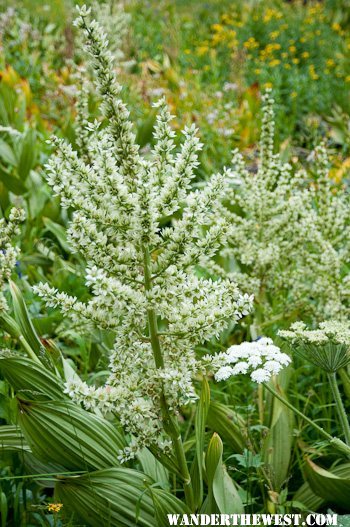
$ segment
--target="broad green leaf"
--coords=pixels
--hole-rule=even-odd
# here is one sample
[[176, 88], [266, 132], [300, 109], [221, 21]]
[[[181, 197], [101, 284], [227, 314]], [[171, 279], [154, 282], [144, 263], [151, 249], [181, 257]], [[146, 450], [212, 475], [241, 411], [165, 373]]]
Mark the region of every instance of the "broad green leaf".
[[336, 505], [347, 510], [349, 505], [350, 487], [350, 471], [344, 476], [337, 475], [334, 470], [330, 471], [324, 469], [314, 463], [308, 458], [305, 465], [305, 477], [314, 493], [318, 496], [324, 499], [326, 503]]
[[63, 226], [59, 224], [54, 222], [48, 218], [44, 217], [43, 221], [47, 230], [53, 234], [56, 237], [60, 244], [63, 249], [67, 252], [71, 252], [71, 249], [67, 241], [66, 230]]
[[213, 489], [213, 484], [215, 475], [218, 465], [222, 463], [223, 444], [220, 438], [217, 433], [214, 433], [209, 443], [206, 454], [205, 459], [205, 464], [208, 488], [208, 494], [206, 499], [202, 506], [201, 513], [205, 513], [210, 514], [218, 512], [218, 507], [215, 501]]
[[157, 523], [158, 527], [162, 527], [166, 525], [169, 525], [167, 515], [170, 514], [190, 514], [190, 509], [182, 502], [177, 498], [168, 492], [161, 489], [151, 487], [149, 491], [150, 491], [153, 500], [155, 516]]
[[12, 298], [14, 311], [16, 320], [20, 327], [22, 331], [23, 336], [30, 346], [33, 351], [38, 355], [42, 354], [45, 351], [32, 323], [24, 300], [21, 292], [17, 286], [13, 281], [10, 281], [10, 290]]
[[0, 451], [25, 451], [30, 452], [30, 449], [21, 431], [17, 426], [13, 425], [2, 425], [0, 428]]
[[0, 322], [1, 328], [14, 338], [18, 339], [21, 335], [22, 334], [21, 329], [17, 322], [9, 315], [5, 312], [0, 313]]
[[61, 401], [29, 401], [19, 400], [19, 424], [25, 438], [33, 453], [40, 461], [60, 464], [68, 470], [95, 470], [118, 465], [118, 452], [126, 446], [123, 438], [112, 423], [82, 409], [70, 401], [65, 402]]
[[23, 182], [19, 178], [12, 174], [13, 173], [2, 165], [0, 165], [0, 180], [4, 185], [6, 189], [16, 195], [22, 195], [26, 193], [27, 189]]
[[239, 513], [244, 512], [244, 508], [235, 485], [233, 481], [228, 474], [225, 466], [222, 461], [223, 445], [219, 436], [214, 434], [209, 444], [206, 456], [206, 470], [208, 485], [208, 496], [202, 512], [209, 513], [213, 513], [220, 512], [224, 514]]
[[33, 167], [35, 162], [36, 152], [36, 134], [34, 129], [28, 129], [22, 140], [19, 159], [18, 166], [18, 173], [21, 180], [25, 181], [30, 171]]
[[191, 469], [191, 476], [196, 506], [199, 508], [203, 500], [203, 463], [204, 449], [205, 427], [210, 404], [210, 388], [207, 379], [203, 377], [200, 399], [196, 410], [195, 423], [196, 454], [194, 462]]
[[293, 417], [291, 411], [277, 399], [274, 397], [271, 408], [270, 425], [268, 433], [264, 442], [262, 451], [265, 464], [268, 469], [269, 477], [273, 486], [273, 490], [279, 492], [288, 477], [288, 472], [293, 444]]
[[15, 166], [17, 165], [17, 160], [15, 155], [10, 145], [7, 143], [2, 139], [0, 139], [0, 159], [6, 163]]
[[[45, 463], [39, 460], [30, 452], [25, 452], [23, 459], [26, 474], [36, 475], [35, 480], [36, 484], [48, 488], [54, 488], [55, 482], [55, 476], [46, 476], [49, 474], [56, 474], [65, 473], [66, 469], [62, 465], [58, 464], [50, 463]], [[43, 474], [42, 478], [38, 477], [38, 475]]]
[[222, 462], [223, 445], [221, 440], [218, 434], [214, 433], [209, 443], [208, 448], [206, 453], [205, 462], [208, 485], [209, 489], [213, 484], [214, 478], [218, 464]]
[[[293, 501], [302, 503], [308, 510], [316, 511], [324, 504], [325, 500], [321, 497], [316, 495], [312, 489], [308, 481], [305, 481], [301, 487], [297, 490], [293, 497]], [[340, 465], [337, 465], [331, 469], [332, 473], [339, 477], [350, 478], [350, 463], [345, 463]]]
[[246, 427], [245, 422], [239, 414], [223, 404], [217, 402], [211, 401], [207, 418], [207, 423], [208, 427], [217, 432], [223, 439], [229, 443], [231, 449], [238, 453], [241, 453], [246, 445], [246, 441], [242, 433], [242, 432]]
[[39, 363], [35, 362], [29, 358], [15, 355], [17, 356], [4, 356], [0, 357], [0, 369], [5, 378], [17, 393], [23, 392], [33, 400], [40, 398], [59, 400], [67, 398], [63, 392], [63, 384], [61, 380]]
[[227, 472], [226, 468], [221, 462], [217, 468], [215, 474], [213, 484], [213, 494], [219, 509], [222, 514], [240, 514], [244, 513], [244, 507], [235, 484]]
[[131, 469], [121, 468], [110, 468], [80, 476], [70, 477], [58, 477], [56, 485], [56, 496], [64, 505], [64, 509], [73, 512], [91, 527], [99, 527], [103, 525], [117, 527], [155, 527], [154, 504], [152, 497], [148, 489], [154, 482], [146, 475]]
[[143, 448], [138, 454], [138, 458], [141, 464], [144, 473], [152, 478], [154, 482], [159, 484], [163, 489], [168, 490], [170, 486], [169, 483], [169, 475], [166, 469], [155, 457], [147, 448]]

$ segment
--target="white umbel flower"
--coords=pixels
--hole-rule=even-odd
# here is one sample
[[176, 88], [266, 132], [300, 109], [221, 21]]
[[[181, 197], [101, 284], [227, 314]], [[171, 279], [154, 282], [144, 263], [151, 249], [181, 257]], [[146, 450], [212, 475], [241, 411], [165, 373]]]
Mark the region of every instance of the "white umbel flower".
[[[290, 364], [291, 360], [289, 356], [281, 351], [273, 342], [270, 338], [262, 338], [253, 342], [244, 342], [239, 345], [233, 345], [224, 353], [219, 354], [213, 357], [208, 357], [204, 358], [213, 366], [216, 381], [221, 381], [240, 374], [250, 374], [252, 380], [258, 383], [266, 382], [274, 375], [278, 374], [282, 369]], [[215, 367], [218, 368], [215, 372]]]

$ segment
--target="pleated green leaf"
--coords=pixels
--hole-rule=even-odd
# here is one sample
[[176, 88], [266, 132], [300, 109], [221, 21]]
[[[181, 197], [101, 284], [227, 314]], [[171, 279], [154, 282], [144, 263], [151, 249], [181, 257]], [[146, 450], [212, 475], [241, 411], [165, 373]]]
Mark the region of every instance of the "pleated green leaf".
[[157, 522], [157, 527], [164, 527], [169, 525], [167, 514], [178, 514], [182, 515], [191, 513], [190, 509], [181, 501], [170, 493], [152, 486], [149, 490], [153, 500], [155, 517]]
[[5, 312], [0, 313], [0, 320], [1, 328], [8, 333], [8, 334], [17, 339], [21, 336], [21, 328], [13, 318]]
[[13, 281], [9, 281], [14, 311], [16, 320], [21, 329], [23, 335], [25, 339], [28, 343], [32, 350], [38, 355], [44, 351], [44, 349], [38, 336], [31, 321], [26, 305], [21, 292], [17, 286]]
[[[293, 502], [299, 502], [303, 504], [306, 508], [313, 511], [317, 511], [326, 501], [321, 497], [316, 495], [312, 489], [308, 481], [305, 481], [301, 486], [296, 492], [293, 497]], [[350, 463], [343, 463], [343, 464], [332, 467], [331, 471], [333, 474], [342, 478], [350, 478]]]
[[216, 432], [214, 433], [209, 443], [206, 454], [205, 458], [206, 480], [207, 478], [208, 492], [207, 497], [201, 508], [201, 513], [205, 513], [210, 514], [218, 512], [218, 507], [215, 501], [213, 489], [213, 485], [215, 473], [218, 466], [222, 461], [223, 445], [221, 439]]
[[19, 424], [26, 440], [35, 456], [43, 462], [56, 463], [63, 466], [68, 470], [83, 471], [93, 469], [100, 469], [118, 465], [117, 454], [125, 445], [123, 438], [114, 425], [106, 420], [84, 410], [71, 402], [55, 401], [27, 401], [19, 400]]
[[56, 485], [56, 496], [64, 505], [64, 509], [73, 512], [87, 524], [92, 527], [108, 526], [113, 527], [155, 527], [156, 521], [154, 514], [154, 504], [153, 499], [148, 489], [154, 482], [146, 475], [131, 469], [121, 468], [110, 468], [74, 477], [58, 477]]
[[318, 496], [324, 499], [326, 503], [344, 508], [346, 511], [349, 505], [350, 489], [350, 475], [349, 464], [347, 464], [347, 469], [343, 475], [336, 474], [335, 471], [329, 471], [322, 468], [314, 463], [308, 458], [305, 465], [305, 477], [314, 493]]
[[277, 399], [275, 397], [271, 407], [270, 424], [269, 431], [264, 442], [262, 451], [264, 460], [269, 473], [269, 477], [272, 483], [274, 491], [279, 492], [288, 477], [288, 472], [293, 444], [293, 417], [291, 411]]
[[21, 431], [17, 426], [13, 425], [2, 425], [0, 428], [0, 451], [25, 451], [30, 452], [30, 448], [26, 442], [24, 437]]
[[213, 482], [213, 493], [215, 500], [220, 512], [223, 514], [240, 514], [244, 513], [244, 507], [235, 484], [227, 472], [226, 467], [221, 463], [219, 463], [216, 470]]
[[138, 454], [138, 458], [140, 462], [142, 467], [142, 471], [147, 475], [151, 477], [155, 483], [159, 484], [165, 490], [169, 489], [169, 474], [167, 470], [155, 457], [147, 448], [143, 448]]
[[25, 392], [27, 397], [29, 393], [31, 399], [35, 399], [45, 397], [45, 399], [53, 399], [58, 400], [66, 398], [63, 392], [63, 384], [60, 379], [39, 363], [35, 362], [27, 357], [17, 356], [5, 356], [0, 358], [0, 369], [4, 377], [16, 392]]
[[207, 449], [206, 458], [206, 471], [208, 487], [208, 495], [201, 512], [210, 514], [219, 512], [223, 514], [227, 514], [240, 513], [244, 512], [244, 508], [236, 487], [234, 482], [228, 474], [225, 466], [222, 461], [223, 445], [220, 437], [215, 433], [212, 437]]
[[242, 432], [245, 428], [245, 422], [239, 414], [222, 403], [211, 401], [207, 418], [207, 424], [212, 430], [216, 432], [225, 440], [229, 443], [231, 449], [238, 453], [242, 452], [246, 444], [246, 442]]
[[199, 403], [196, 410], [195, 421], [196, 456], [191, 469], [191, 476], [194, 494], [195, 504], [199, 508], [203, 500], [203, 472], [205, 429], [210, 403], [210, 388], [207, 380], [205, 377], [202, 382], [202, 388]]

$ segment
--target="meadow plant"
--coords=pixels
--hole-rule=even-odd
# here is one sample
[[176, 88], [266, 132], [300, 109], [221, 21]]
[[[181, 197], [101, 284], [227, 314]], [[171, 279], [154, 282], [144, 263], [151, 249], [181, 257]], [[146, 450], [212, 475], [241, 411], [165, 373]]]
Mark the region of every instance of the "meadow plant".
[[90, 135], [86, 144], [89, 163], [80, 158], [70, 145], [57, 138], [52, 139], [57, 151], [48, 164], [48, 181], [64, 207], [75, 209], [68, 232], [68, 239], [72, 248], [83, 255], [87, 262], [86, 285], [91, 288], [92, 299], [85, 303], [42, 282], [35, 289], [48, 306], [57, 306], [75, 322], [85, 322], [116, 332], [115, 345], [110, 357], [110, 375], [104, 387], [89, 386], [76, 377], [66, 384], [66, 390], [73, 399], [87, 408], [117, 414], [123, 426], [132, 436], [131, 444], [120, 455], [121, 462], [129, 459], [145, 445], [154, 451], [169, 453], [173, 448], [185, 485], [185, 492], [190, 502], [190, 480], [176, 417], [179, 408], [197, 399], [194, 380], [198, 374], [205, 372], [206, 362], [196, 358], [195, 347], [219, 335], [224, 328], [248, 314], [252, 306], [252, 297], [240, 292], [235, 282], [229, 279], [212, 280], [201, 277], [196, 268], [201, 261], [213, 257], [225, 238], [227, 226], [225, 221], [213, 221], [226, 190], [227, 173], [213, 175], [202, 189], [192, 189], [201, 144], [193, 125], [184, 129], [184, 142], [175, 154], [174, 133], [170, 125], [172, 118], [163, 99], [157, 103], [158, 114], [154, 131], [154, 145], [149, 157], [141, 157], [127, 108], [119, 96], [120, 90], [113, 68], [106, 37], [96, 21], [89, 21], [89, 10], [82, 8], [76, 24], [84, 33], [96, 80], [96, 87], [101, 98], [101, 112], [107, 123], [104, 128], [97, 122], [85, 123]]
[[256, 173], [250, 173], [239, 150], [234, 151], [232, 167], [228, 174], [231, 179], [231, 188], [224, 198], [221, 215], [228, 223], [228, 244], [222, 248], [218, 265], [212, 268], [218, 276], [228, 276], [237, 282], [244, 292], [254, 292], [256, 306], [254, 323], [263, 327], [283, 320], [295, 320], [298, 315], [318, 320], [327, 318], [346, 317], [349, 311], [349, 292], [346, 265], [350, 255], [349, 231], [348, 224], [349, 195], [346, 189], [334, 183], [328, 176], [328, 164], [325, 148], [322, 144], [315, 150], [315, 178], [305, 171], [294, 173], [290, 164], [283, 162], [280, 155], [274, 153], [274, 100], [268, 90], [263, 99], [263, 113], [259, 163]]
[[10, 212], [8, 222], [3, 218], [0, 219], [0, 311], [7, 310], [7, 303], [2, 291], [6, 282], [8, 281], [16, 265], [20, 250], [13, 243], [13, 238], [19, 234], [19, 225], [24, 219], [24, 212], [22, 209], [12, 208]]
[[310, 330], [306, 326], [303, 322], [297, 322], [293, 324], [289, 330], [280, 330], [278, 334], [288, 342], [291, 348], [301, 355], [304, 359], [309, 361], [326, 372], [332, 392], [339, 418], [347, 444], [350, 445], [350, 427], [347, 415], [343, 404], [336, 377], [336, 373], [343, 368], [347, 367], [350, 361], [350, 331], [349, 324], [333, 321], [326, 321], [319, 324], [319, 328]]

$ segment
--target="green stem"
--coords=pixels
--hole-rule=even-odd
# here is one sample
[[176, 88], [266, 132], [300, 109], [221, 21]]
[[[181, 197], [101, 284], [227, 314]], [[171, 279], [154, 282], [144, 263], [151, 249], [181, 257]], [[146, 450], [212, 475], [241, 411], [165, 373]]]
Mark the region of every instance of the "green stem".
[[338, 386], [335, 372], [327, 374], [336, 406], [336, 408], [345, 438], [346, 445], [350, 445], [350, 427], [346, 412], [342, 401]]
[[334, 447], [350, 456], [350, 447], [345, 443], [337, 438], [334, 437], [329, 434], [321, 427], [292, 405], [289, 401], [285, 399], [270, 385], [263, 383], [266, 389], [293, 412], [300, 417], [319, 432], [321, 436], [328, 440]]
[[19, 340], [24, 349], [27, 353], [29, 357], [30, 358], [35, 362], [36, 362], [39, 364], [41, 364], [41, 362], [32, 349], [28, 343], [22, 335], [20, 335], [18, 340]]
[[[164, 393], [162, 392], [160, 400], [165, 430], [171, 437], [176, 457], [182, 477], [186, 502], [190, 509], [194, 510], [194, 500], [193, 489], [182, 440], [178, 425], [175, 418], [170, 414]], [[147, 310], [148, 323], [151, 345], [154, 358], [155, 364], [158, 369], [164, 369], [164, 361], [161, 349], [159, 337], [157, 318], [155, 311], [152, 307]], [[151, 267], [150, 253], [148, 248], [144, 246], [143, 249], [144, 271], [144, 278], [145, 290], [149, 292], [152, 288]]]

